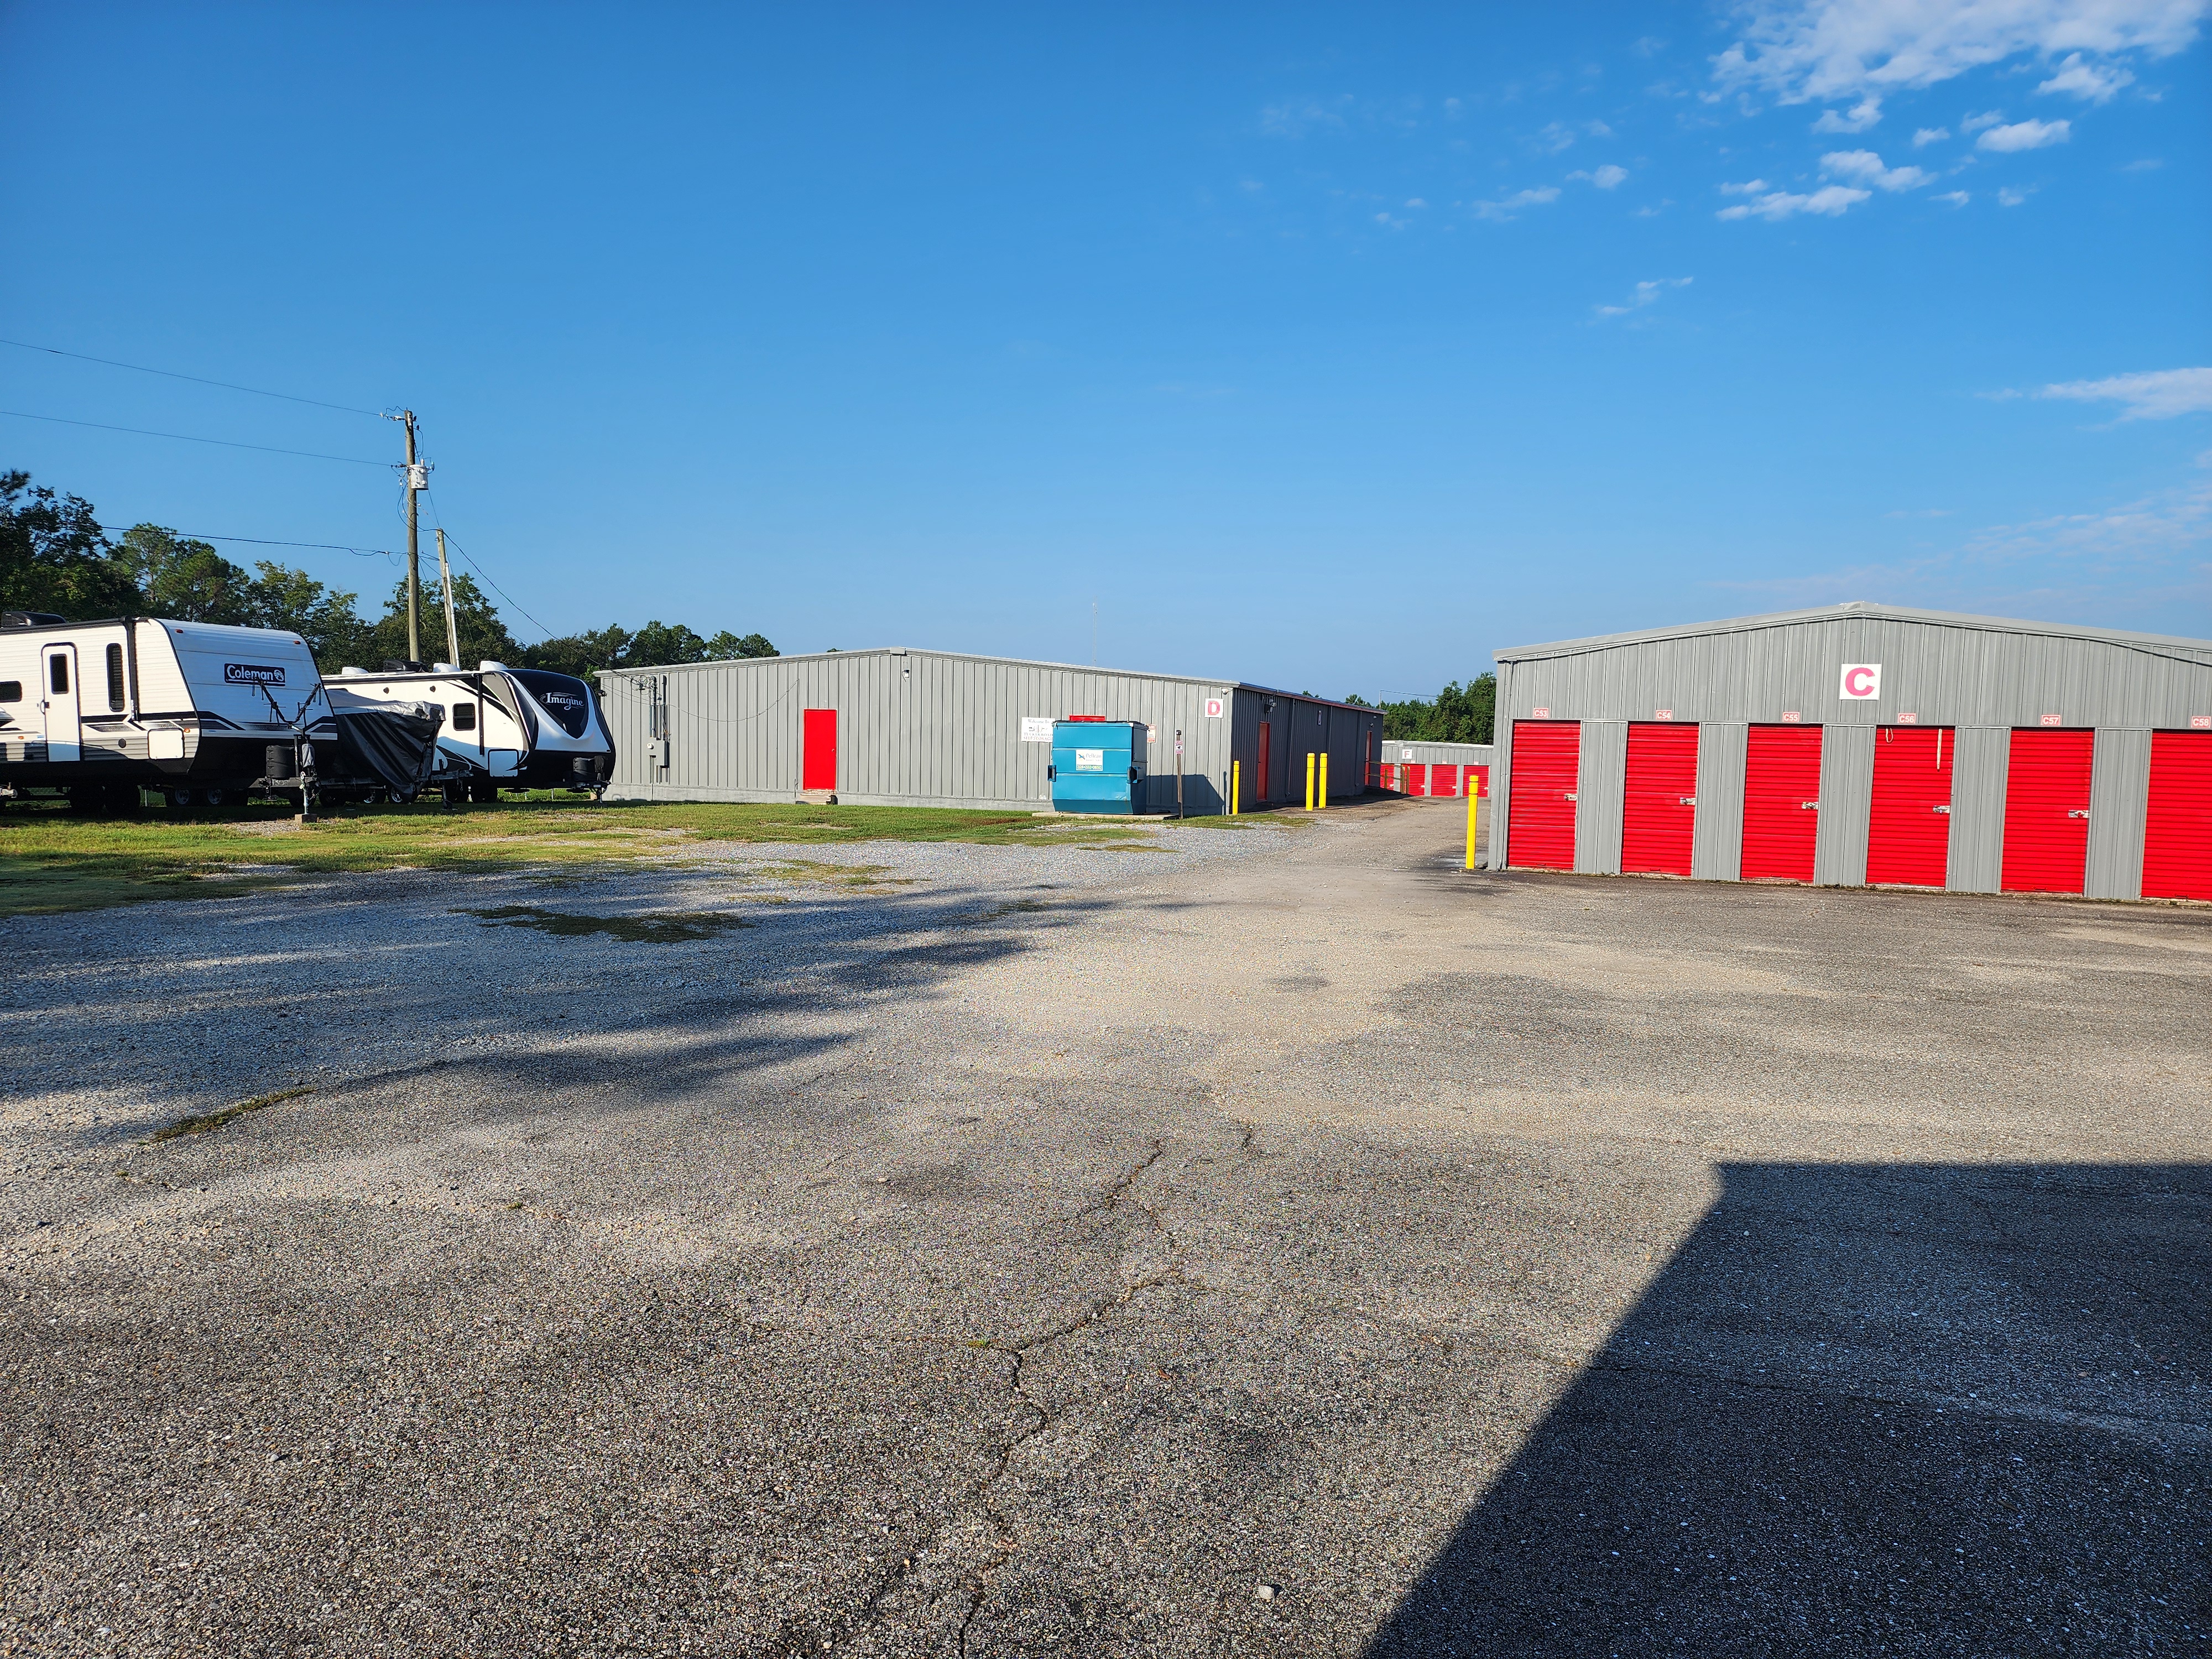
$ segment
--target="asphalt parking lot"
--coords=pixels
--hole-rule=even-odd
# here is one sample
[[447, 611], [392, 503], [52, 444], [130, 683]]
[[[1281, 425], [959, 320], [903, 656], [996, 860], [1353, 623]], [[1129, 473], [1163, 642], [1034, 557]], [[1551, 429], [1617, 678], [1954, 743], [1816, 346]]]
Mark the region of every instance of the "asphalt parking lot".
[[[2212, 914], [2184, 908], [1462, 872], [1451, 809], [1398, 803], [1143, 854], [866, 847], [808, 864], [525, 878], [362, 876], [252, 897], [3, 922], [7, 1097], [0, 1111], [0, 1649], [158, 1654], [2143, 1654], [2205, 1650], [2212, 1476]], [[149, 1143], [173, 1119], [276, 1095], [210, 1130]]]

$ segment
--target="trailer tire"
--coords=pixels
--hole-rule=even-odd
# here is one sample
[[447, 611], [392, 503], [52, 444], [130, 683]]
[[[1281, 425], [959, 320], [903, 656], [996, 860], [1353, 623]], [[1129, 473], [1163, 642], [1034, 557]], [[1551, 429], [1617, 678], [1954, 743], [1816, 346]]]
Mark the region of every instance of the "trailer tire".
[[183, 812], [191, 810], [193, 804], [193, 792], [188, 787], [176, 787], [164, 789], [161, 793], [167, 805], [175, 811]]

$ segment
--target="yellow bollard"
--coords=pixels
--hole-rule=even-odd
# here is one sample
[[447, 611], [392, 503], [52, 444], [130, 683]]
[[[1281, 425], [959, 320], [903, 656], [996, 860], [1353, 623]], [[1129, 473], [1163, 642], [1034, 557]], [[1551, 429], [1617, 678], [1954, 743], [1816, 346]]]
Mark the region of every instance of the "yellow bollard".
[[1241, 780], [1241, 761], [1233, 761], [1231, 772], [1230, 805], [1230, 816], [1239, 815], [1239, 803]]
[[1316, 756], [1310, 750], [1305, 758], [1305, 781], [1304, 809], [1310, 812], [1315, 810], [1314, 797]]
[[1477, 810], [1481, 790], [1484, 786], [1481, 780], [1474, 776], [1469, 768], [1469, 778], [1476, 786], [1467, 790], [1468, 807], [1466, 831], [1465, 868], [1471, 872], [1476, 868], [1477, 829]]
[[1317, 806], [1324, 810], [1327, 805], [1328, 787], [1328, 752], [1323, 751], [1319, 754], [1319, 776], [1317, 797]]

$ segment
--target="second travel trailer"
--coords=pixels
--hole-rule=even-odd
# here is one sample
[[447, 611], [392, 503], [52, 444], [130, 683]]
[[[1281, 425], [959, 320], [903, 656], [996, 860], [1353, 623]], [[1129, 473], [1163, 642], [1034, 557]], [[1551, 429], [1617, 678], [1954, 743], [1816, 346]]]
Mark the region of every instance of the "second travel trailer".
[[485, 660], [473, 672], [447, 664], [380, 672], [348, 665], [325, 684], [331, 706], [337, 713], [422, 702], [442, 711], [436, 764], [428, 781], [453, 799], [493, 799], [501, 787], [603, 789], [613, 773], [615, 750], [596, 694], [586, 682], [570, 676]]

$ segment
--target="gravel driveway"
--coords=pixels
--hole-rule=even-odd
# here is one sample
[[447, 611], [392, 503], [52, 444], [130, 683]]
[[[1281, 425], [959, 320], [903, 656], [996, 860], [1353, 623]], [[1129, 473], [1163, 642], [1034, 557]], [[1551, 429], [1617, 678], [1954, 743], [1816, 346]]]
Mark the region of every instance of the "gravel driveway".
[[[2, 922], [0, 1648], [150, 1654], [1923, 1654], [2194, 1651], [2205, 1644], [2212, 1257], [2212, 915], [2190, 908], [1461, 872], [1456, 811], [1405, 803], [1335, 811], [1300, 830], [1165, 830], [1148, 852], [896, 845], [762, 848], [601, 876], [352, 876], [246, 897]], [[166, 1125], [250, 1103], [216, 1127], [154, 1141]]]

